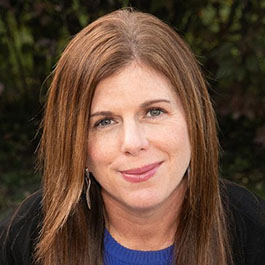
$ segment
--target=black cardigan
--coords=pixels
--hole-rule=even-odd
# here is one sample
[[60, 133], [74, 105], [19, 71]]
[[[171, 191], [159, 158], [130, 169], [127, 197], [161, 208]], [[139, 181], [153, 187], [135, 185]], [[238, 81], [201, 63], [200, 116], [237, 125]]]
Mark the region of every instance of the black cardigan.
[[[265, 201], [255, 196], [245, 189], [237, 185], [230, 183], [226, 183], [221, 189], [226, 191], [222, 194], [226, 212], [229, 217], [229, 223], [231, 231], [231, 235], [233, 240], [233, 256], [235, 261], [235, 265], [265, 265]], [[32, 254], [39, 234], [42, 221], [41, 192], [37, 192], [26, 199], [18, 209], [13, 217], [8, 218], [0, 223], [0, 265], [29, 265], [34, 264], [32, 260]]]

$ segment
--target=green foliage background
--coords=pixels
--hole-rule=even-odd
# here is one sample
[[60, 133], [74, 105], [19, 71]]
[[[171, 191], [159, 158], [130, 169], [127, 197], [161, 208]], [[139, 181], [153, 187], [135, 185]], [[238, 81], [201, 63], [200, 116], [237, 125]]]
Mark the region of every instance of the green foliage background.
[[247, 187], [253, 191], [265, 196], [265, 88], [265, 0], [154, 0], [147, 1], [105, 0], [67, 0], [63, 1], [49, 0], [0, 0], [0, 159], [0, 216], [5, 214], [27, 195], [40, 187], [40, 174], [34, 171], [35, 150], [40, 136], [36, 134], [42, 116], [45, 94], [50, 81], [47, 77], [52, 70], [68, 41], [87, 24], [106, 13], [125, 6], [133, 6], [140, 10], [154, 14], [174, 27], [188, 42], [201, 64], [209, 84], [209, 90], [213, 99], [220, 128], [220, 139], [222, 148], [221, 171], [223, 176]]

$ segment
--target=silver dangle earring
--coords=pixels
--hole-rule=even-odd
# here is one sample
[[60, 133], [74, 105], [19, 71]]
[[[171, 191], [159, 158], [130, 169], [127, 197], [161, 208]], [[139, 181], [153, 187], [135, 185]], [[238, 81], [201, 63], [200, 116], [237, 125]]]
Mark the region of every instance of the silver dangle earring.
[[90, 195], [91, 179], [89, 173], [88, 168], [85, 168], [85, 181], [87, 186], [86, 189], [86, 198], [88, 209], [91, 210], [91, 204]]
[[190, 186], [190, 171], [191, 173], [190, 165], [189, 165], [185, 173], [185, 175], [187, 179], [187, 191], [186, 190], [184, 197], [186, 201], [188, 198], [188, 192], [186, 192], [189, 190]]
[[190, 171], [191, 173], [190, 165], [189, 165], [185, 173], [185, 174], [187, 178], [188, 185], [189, 187], [190, 181]]
[[187, 169], [187, 175], [189, 179], [190, 176], [190, 164]]

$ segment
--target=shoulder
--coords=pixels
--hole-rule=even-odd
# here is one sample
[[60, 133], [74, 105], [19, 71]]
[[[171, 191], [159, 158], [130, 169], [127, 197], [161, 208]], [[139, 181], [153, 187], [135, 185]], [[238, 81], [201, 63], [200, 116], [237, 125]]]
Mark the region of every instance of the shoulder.
[[0, 258], [1, 264], [30, 264], [32, 261], [32, 254], [39, 235], [40, 228], [42, 220], [42, 194], [40, 190], [30, 196], [24, 200], [16, 211], [13, 215], [0, 222]]
[[265, 256], [265, 200], [257, 196], [245, 188], [231, 182], [225, 181], [223, 184], [224, 206], [228, 217], [231, 234], [233, 238], [236, 260], [241, 260], [236, 264], [257, 265], [264, 264]]
[[224, 184], [228, 206], [229, 208], [234, 214], [239, 215], [250, 223], [255, 224], [256, 228], [264, 232], [265, 226], [265, 200], [259, 197], [245, 188], [241, 186], [225, 180]]

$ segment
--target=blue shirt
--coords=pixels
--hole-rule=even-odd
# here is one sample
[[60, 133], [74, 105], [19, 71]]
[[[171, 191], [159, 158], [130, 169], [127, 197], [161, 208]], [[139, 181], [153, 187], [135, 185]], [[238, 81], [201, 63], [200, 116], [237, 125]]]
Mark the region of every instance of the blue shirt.
[[105, 230], [104, 237], [104, 265], [170, 265], [172, 261], [173, 253], [173, 245], [165, 249], [160, 250], [156, 251], [144, 251], [132, 250], [124, 247], [117, 242], [111, 235], [107, 230]]

